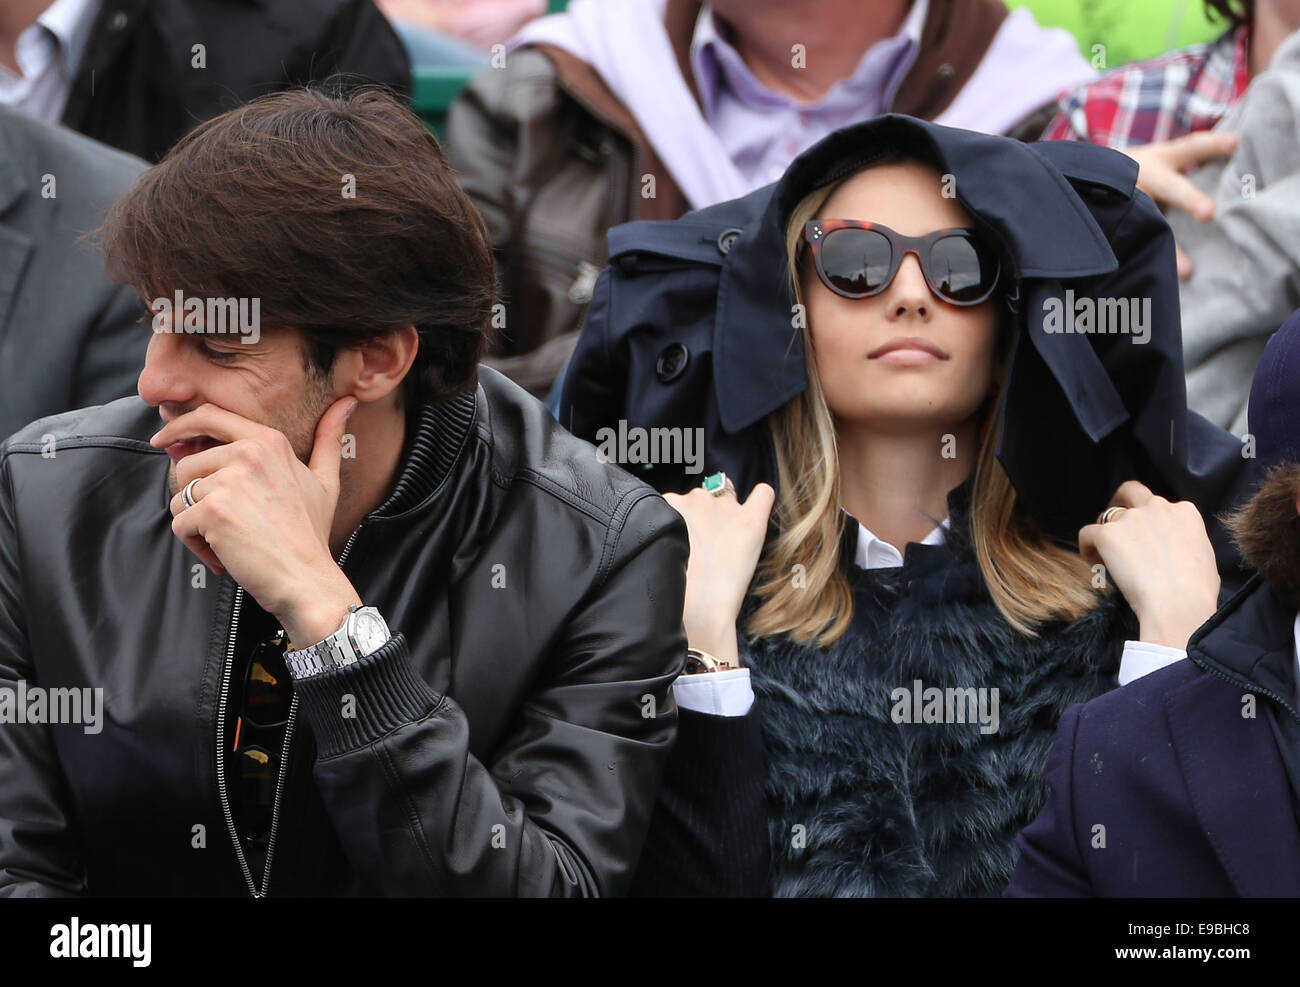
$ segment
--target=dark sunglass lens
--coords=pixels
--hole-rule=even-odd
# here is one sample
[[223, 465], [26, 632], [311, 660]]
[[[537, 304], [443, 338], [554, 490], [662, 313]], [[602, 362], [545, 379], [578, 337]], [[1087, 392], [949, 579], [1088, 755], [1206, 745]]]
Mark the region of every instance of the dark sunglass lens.
[[283, 658], [283, 647], [278, 643], [268, 643], [258, 645], [251, 658], [245, 701], [245, 714], [248, 721], [258, 726], [272, 726], [280, 724], [287, 719], [292, 696], [292, 691], [289, 674]]
[[930, 278], [932, 285], [941, 296], [956, 302], [972, 302], [982, 299], [992, 289], [997, 273], [997, 262], [990, 253], [972, 238], [963, 236], [946, 236], [934, 243], [930, 253]]
[[849, 294], [862, 295], [878, 291], [886, 283], [891, 265], [891, 246], [883, 235], [872, 230], [846, 228], [831, 231], [825, 238], [821, 247], [821, 263], [827, 279], [836, 290]]
[[274, 802], [276, 779], [276, 759], [264, 749], [253, 746], [238, 751], [239, 779], [244, 835], [249, 839], [264, 839], [269, 833]]

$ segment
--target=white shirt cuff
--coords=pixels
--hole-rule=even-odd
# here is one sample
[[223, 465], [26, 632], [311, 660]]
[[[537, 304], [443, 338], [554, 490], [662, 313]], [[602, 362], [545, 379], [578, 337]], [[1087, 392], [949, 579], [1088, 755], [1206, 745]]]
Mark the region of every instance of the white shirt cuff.
[[742, 668], [680, 676], [673, 683], [675, 700], [680, 707], [691, 711], [730, 717], [745, 716], [749, 711], [755, 698], [751, 688], [749, 668]]
[[1186, 657], [1186, 651], [1149, 642], [1135, 641], [1126, 641], [1122, 655], [1118, 678], [1118, 685], [1123, 686], [1137, 679]]

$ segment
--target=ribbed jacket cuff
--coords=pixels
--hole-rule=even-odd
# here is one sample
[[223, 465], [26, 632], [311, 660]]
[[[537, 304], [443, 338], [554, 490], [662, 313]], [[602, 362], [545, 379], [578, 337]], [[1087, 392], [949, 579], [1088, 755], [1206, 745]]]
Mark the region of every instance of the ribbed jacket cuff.
[[328, 758], [361, 748], [375, 742], [402, 725], [423, 719], [441, 703], [442, 697], [417, 676], [410, 666], [406, 639], [399, 632], [380, 649], [350, 666], [294, 681], [294, 689], [312, 725], [320, 758]]

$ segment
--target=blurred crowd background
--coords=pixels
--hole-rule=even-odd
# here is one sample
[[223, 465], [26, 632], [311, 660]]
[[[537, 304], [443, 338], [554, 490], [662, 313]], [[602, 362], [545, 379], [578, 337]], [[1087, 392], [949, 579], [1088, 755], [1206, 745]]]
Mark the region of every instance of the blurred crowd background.
[[[1277, 251], [1300, 235], [1286, 181], [1295, 170], [1289, 97], [1295, 66], [1283, 44], [1300, 21], [1300, 6], [1288, 0], [1043, 0], [894, 0], [866, 5], [827, 0], [788, 3], [664, 0], [275, 0], [255, 5], [229, 0], [15, 0], [0, 10], [0, 240], [8, 252], [0, 269], [0, 323], [45, 327], [36, 353], [13, 333], [0, 333], [0, 374], [15, 382], [0, 399], [0, 435], [46, 414], [132, 392], [146, 339], [130, 331], [137, 303], [99, 274], [82, 236], [136, 175], [202, 120], [267, 91], [337, 77], [376, 80], [405, 95], [439, 140], [492, 235], [506, 315], [496, 327], [490, 363], [556, 408], [564, 366], [576, 341], [612, 227], [635, 219], [671, 219], [773, 182], [798, 154], [834, 130], [889, 111], [1021, 139], [1075, 139], [1118, 147], [1140, 159], [1139, 185], [1164, 207], [1179, 240], [1189, 404], [1217, 424], [1242, 432], [1248, 381], [1266, 338], [1300, 302], [1294, 251]], [[66, 201], [61, 211], [34, 208], [50, 192], [22, 176], [57, 175]], [[1245, 91], [1267, 69], [1273, 82], [1257, 85], [1253, 118]], [[1240, 258], [1251, 260], [1247, 292]]]

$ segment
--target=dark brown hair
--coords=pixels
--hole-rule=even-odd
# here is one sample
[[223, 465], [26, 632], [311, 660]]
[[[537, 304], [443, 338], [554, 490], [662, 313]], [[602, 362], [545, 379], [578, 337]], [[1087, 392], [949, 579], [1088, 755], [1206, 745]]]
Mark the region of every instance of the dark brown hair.
[[1232, 535], [1245, 563], [1263, 575], [1279, 599], [1293, 608], [1300, 609], [1300, 518], [1296, 504], [1300, 491], [1300, 464], [1284, 463], [1269, 470], [1250, 499], [1237, 510], [1220, 518]]
[[388, 90], [372, 85], [345, 91], [336, 83], [323, 87], [291, 90], [265, 96], [207, 121], [188, 134], [112, 208], [101, 231], [108, 265], [116, 280], [133, 285], [145, 301], [180, 291], [192, 296], [258, 298], [264, 331], [293, 327], [304, 333], [304, 365], [320, 374], [330, 369], [337, 353], [409, 324], [419, 330], [419, 351], [400, 391], [404, 406], [444, 400], [474, 385], [496, 294], [493, 254], [483, 220], [458, 184], [434, 137], [415, 115]]
[[1253, 20], [1254, 0], [1205, 0], [1205, 5], [1211, 20], [1219, 17], [1227, 21], [1233, 27]]

